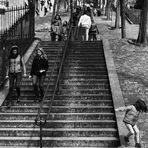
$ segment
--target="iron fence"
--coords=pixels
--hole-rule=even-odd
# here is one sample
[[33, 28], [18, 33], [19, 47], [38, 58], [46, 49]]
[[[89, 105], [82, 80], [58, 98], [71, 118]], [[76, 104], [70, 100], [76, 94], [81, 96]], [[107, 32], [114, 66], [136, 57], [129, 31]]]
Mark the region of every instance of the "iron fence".
[[7, 0], [0, 0], [0, 5], [7, 7], [9, 6], [9, 1]]
[[19, 52], [23, 55], [25, 51], [31, 42], [34, 37], [34, 7], [33, 3], [30, 3], [29, 6], [18, 7], [14, 7], [5, 9], [0, 9], [0, 23], [1, 21], [0, 28], [0, 77], [3, 81], [4, 80], [6, 69], [6, 63], [9, 52], [10, 47], [15, 44], [16, 46], [17, 44], [20, 50]]

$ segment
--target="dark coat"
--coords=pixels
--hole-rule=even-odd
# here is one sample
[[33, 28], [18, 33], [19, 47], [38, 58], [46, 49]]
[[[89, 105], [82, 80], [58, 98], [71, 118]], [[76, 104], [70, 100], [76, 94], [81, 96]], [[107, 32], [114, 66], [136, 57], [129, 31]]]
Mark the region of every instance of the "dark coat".
[[[33, 75], [38, 75], [36, 76], [43, 74], [43, 73], [46, 74], [46, 72], [48, 69], [49, 65], [48, 64], [48, 60], [43, 57], [41, 57], [35, 56], [35, 57], [32, 64], [30, 75], [32, 76]], [[42, 73], [40, 73], [40, 70], [46, 70]]]

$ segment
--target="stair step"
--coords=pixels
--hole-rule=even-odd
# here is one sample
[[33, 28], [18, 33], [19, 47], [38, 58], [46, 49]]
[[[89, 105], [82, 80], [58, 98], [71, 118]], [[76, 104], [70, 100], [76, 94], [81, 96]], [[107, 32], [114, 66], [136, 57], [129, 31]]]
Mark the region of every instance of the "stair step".
[[[44, 127], [49, 128], [64, 128], [62, 127], [69, 128], [74, 128], [72, 127], [79, 128], [104, 128], [102, 129], [107, 128], [116, 128], [116, 122], [113, 120], [101, 120], [97, 119], [99, 120], [47, 120], [47, 121]], [[26, 128], [34, 127], [34, 125], [35, 121], [33, 120], [0, 120], [0, 128], [23, 128], [28, 127]]]
[[[78, 137], [110, 137], [117, 136], [117, 130], [113, 128], [100, 129], [96, 128], [44, 128], [43, 126], [42, 132], [42, 136], [45, 137]], [[36, 127], [34, 128], [3, 128], [1, 129], [0, 127], [0, 137], [6, 137], [4, 136], [13, 137], [11, 136], [20, 137], [30, 137], [30, 136], [34, 137], [38, 137], [39, 135], [40, 130], [39, 126], [37, 129]]]
[[[64, 145], [65, 147], [70, 146], [76, 146], [74, 147], [81, 146], [92, 146], [90, 147], [99, 146], [112, 146], [110, 145], [118, 146], [119, 143], [117, 138], [113, 137], [80, 137], [43, 137], [43, 141], [42, 142], [44, 146], [51, 146], [49, 147], [55, 146], [60, 147]], [[0, 138], [0, 144], [5, 146], [12, 145], [33, 146], [38, 146], [39, 144], [39, 138], [41, 137], [4, 137]], [[9, 139], [9, 143], [8, 141]]]
[[[91, 98], [92, 94], [73, 94], [73, 96], [71, 94], [57, 94], [55, 97], [57, 96], [58, 97], [58, 96], [61, 97], [62, 96], [62, 97], [70, 97], [71, 99], [72, 97], [84, 97], [85, 96], [89, 97], [90, 96]], [[32, 97], [35, 98], [35, 96], [34, 93], [30, 93], [30, 94], [23, 93], [23, 94], [21, 93], [21, 95], [22, 97], [25, 97], [25, 100], [27, 98], [28, 101], [28, 98], [32, 98]], [[110, 94], [93, 94], [94, 97], [96, 96], [96, 97], [98, 96], [98, 97], [101, 97], [101, 96], [105, 95], [105, 96], [107, 95], [108, 97]], [[50, 97], [53, 95], [48, 93], [48, 92], [46, 97], [47, 99], [51, 99], [49, 98]], [[105, 100], [107, 100], [106, 98]], [[103, 98], [103, 97], [102, 97]], [[102, 99], [103, 100], [103, 99]]]
[[[92, 95], [85, 94], [83, 95], [77, 95], [73, 96], [69, 95], [70, 96], [66, 95], [55, 95], [54, 101], [55, 100], [62, 101], [60, 100], [67, 101], [73, 100], [78, 101], [87, 101], [85, 100], [92, 102], [90, 101], [97, 100], [103, 100], [105, 101], [110, 100], [111, 102], [112, 98], [111, 94], [106, 94], [100, 95], [96, 94], [92, 96]], [[20, 100], [22, 102], [29, 100], [33, 100], [36, 98], [32, 95], [33, 96], [22, 96], [22, 95], [21, 93]], [[45, 102], [51, 98], [52, 94], [48, 94], [45, 98]], [[15, 102], [16, 97], [14, 96], [13, 95], [12, 100], [14, 100]]]
[[[109, 84], [109, 80], [107, 79], [88, 79], [90, 80], [81, 79], [77, 80], [79, 79], [73, 79], [75, 78], [71, 79], [60, 80], [60, 84], [64, 85], [63, 84], [63, 83], [66, 84], [70, 85], [71, 83], [71, 85], [76, 83], [80, 83], [85, 85], [86, 84], [94, 84], [95, 82], [101, 84]], [[32, 85], [32, 80], [28, 79], [27, 80], [26, 78], [25, 83], [28, 83], [29, 86], [29, 84]], [[47, 81], [49, 81], [49, 78], [45, 78], [45, 80], [44, 84], [48, 84]], [[52, 83], [55, 82], [55, 79], [51, 79], [50, 82], [50, 84], [54, 84]], [[22, 80], [24, 81], [24, 77]]]
[[[76, 87], [80, 89], [83, 89], [87, 87], [87, 88], [90, 87], [88, 88], [93, 89], [97, 88], [95, 89], [100, 88], [106, 88], [106, 89], [110, 88], [110, 85], [108, 84], [84, 84], [86, 85], [79, 83], [75, 83], [71, 84], [71, 83], [66, 85], [64, 84], [60, 84], [60, 87], [64, 89], [69, 89], [67, 88], [72, 89]], [[30, 83], [22, 82], [21, 85], [21, 89], [24, 89], [22, 88], [23, 86], [26, 90], [26, 86], [29, 90], [30, 89], [34, 86], [32, 86], [32, 82]], [[54, 84], [48, 85], [51, 87], [49, 88], [53, 88]], [[48, 86], [47, 85], [47, 84], [48, 83], [44, 84], [44, 87]]]
[[[19, 147], [21, 146], [19, 146], [0, 146], [0, 148], [27, 148], [23, 146]], [[59, 147], [62, 148], [91, 148], [89, 147]], [[100, 147], [96, 146], [98, 147], [90, 147], [93, 148], [109, 148], [107, 147], [102, 147], [98, 146]], [[29, 148], [41, 148], [37, 146], [35, 147], [29, 146]], [[50, 147], [53, 148], [60, 148], [58, 147]], [[117, 148], [115, 147], [108, 147], [111, 148]], [[42, 147], [45, 148], [50, 148], [48, 147]]]
[[[87, 100], [83, 101], [85, 100], [73, 100], [75, 101], [69, 100], [54, 100], [52, 104], [52, 106], [66, 106], [70, 105], [77, 106], [112, 106], [113, 104], [112, 100], [92, 100], [94, 101]], [[20, 100], [20, 103], [17, 104], [20, 106], [24, 106], [22, 105], [29, 106], [36, 105], [40, 103], [34, 102], [34, 100]], [[50, 100], [46, 100], [42, 103], [47, 104], [48, 102], [48, 106], [50, 104]]]
[[[86, 120], [91, 119], [89, 120], [93, 119], [98, 120], [96, 119], [108, 120], [106, 119], [113, 120], [115, 119], [114, 114], [115, 113], [56, 113], [54, 116], [54, 120], [82, 120], [82, 119]], [[0, 113], [0, 116], [1, 120], [8, 120], [6, 119], [16, 120], [21, 119], [19, 120], [27, 119], [25, 120], [32, 119], [32, 120], [36, 119], [37, 113], [24, 113], [18, 112], [20, 113]], [[46, 118], [46, 113], [41, 113], [42, 117]]]
[[[103, 148], [107, 147], [114, 148], [119, 146], [118, 132], [112, 97], [106, 64], [103, 50], [102, 41], [92, 42], [83, 42], [77, 41], [69, 43], [69, 52], [63, 66], [63, 71], [59, 80], [60, 88], [60, 92], [56, 94], [52, 104], [52, 108], [46, 123], [43, 127], [42, 132], [43, 139], [42, 143], [44, 148], [50, 147], [53, 148]], [[15, 88], [12, 100], [13, 103], [10, 109], [7, 109], [5, 104], [9, 102], [7, 98], [2, 105], [0, 115], [0, 147], [7, 148], [39, 148], [40, 142], [40, 128], [35, 123], [41, 103], [36, 102], [31, 79], [23, 78], [21, 85], [21, 93], [20, 102], [16, 104], [16, 93]], [[44, 122], [47, 116], [47, 113], [51, 104], [51, 99], [58, 71], [58, 67], [57, 66], [51, 77], [51, 72], [55, 63], [59, 66], [61, 61], [65, 42], [56, 42], [42, 41], [40, 45], [45, 51], [48, 57], [49, 67], [45, 80], [44, 87], [46, 87], [50, 79], [50, 85], [45, 98], [41, 112], [41, 116]], [[27, 71], [29, 75], [35, 51], [27, 63]], [[57, 53], [60, 56], [57, 58]]]
[[[92, 113], [98, 112], [102, 113], [100, 112], [108, 113], [112, 113], [114, 112], [113, 107], [109, 106], [101, 106], [103, 107], [99, 106], [100, 107], [94, 106], [68, 106], [70, 107], [62, 106], [54, 106], [51, 108], [51, 112], [54, 113], [77, 113], [81, 112]], [[17, 113], [18, 112], [30, 113], [37, 112], [39, 110], [39, 106], [28, 106], [30, 107], [26, 106], [28, 107], [24, 106], [13, 106], [12, 105], [11, 110], [7, 110], [7, 114], [9, 111], [10, 113], [15, 112]], [[47, 113], [49, 109], [49, 106], [45, 106], [44, 104], [42, 111], [43, 112]], [[6, 108], [8, 107], [4, 106], [3, 105], [3, 109], [4, 107]]]

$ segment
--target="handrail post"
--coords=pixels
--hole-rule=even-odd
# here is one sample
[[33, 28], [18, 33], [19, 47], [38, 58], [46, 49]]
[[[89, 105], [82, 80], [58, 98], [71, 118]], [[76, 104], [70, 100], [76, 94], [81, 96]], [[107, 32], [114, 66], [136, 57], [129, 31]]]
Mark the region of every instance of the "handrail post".
[[43, 147], [42, 138], [43, 137], [42, 132], [43, 127], [46, 123], [46, 119], [44, 122], [40, 116], [40, 118], [35, 120], [35, 125], [39, 126], [40, 130], [40, 139], [39, 144], [40, 148], [42, 148]]
[[41, 118], [40, 121], [40, 126], [39, 124], [40, 128], [40, 148], [42, 148], [42, 128], [43, 124]]

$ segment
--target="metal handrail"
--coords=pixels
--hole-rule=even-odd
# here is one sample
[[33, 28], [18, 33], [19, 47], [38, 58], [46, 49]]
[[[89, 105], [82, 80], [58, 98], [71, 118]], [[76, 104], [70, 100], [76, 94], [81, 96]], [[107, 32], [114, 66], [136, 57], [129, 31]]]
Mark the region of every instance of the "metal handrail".
[[[58, 74], [55, 85], [54, 89], [50, 103], [49, 109], [47, 113], [47, 115], [45, 119], [41, 117], [41, 113], [43, 108], [43, 104], [49, 88], [51, 79], [53, 75], [54, 69], [55, 71], [56, 63], [54, 63], [54, 66], [53, 66], [51, 74], [49, 79], [48, 84], [45, 91], [43, 98], [40, 104], [40, 108], [39, 108], [37, 116], [35, 120], [35, 124], [40, 127], [40, 148], [42, 148], [42, 129], [43, 127], [46, 123], [50, 115], [51, 110], [53, 101], [56, 93], [57, 88], [58, 88], [60, 76], [62, 71], [63, 65], [65, 59], [68, 46], [70, 40], [72, 27], [70, 27], [70, 29], [67, 41], [66, 40], [66, 44], [65, 46], [63, 55], [59, 69]], [[60, 51], [59, 51], [56, 57], [56, 60], [58, 60], [59, 55]]]
[[[55, 62], [52, 69], [50, 77], [48, 81], [48, 84], [45, 90], [45, 92], [41, 102], [40, 105], [37, 116], [35, 120], [35, 125], [39, 126], [40, 128], [40, 148], [42, 148], [42, 129], [45, 124], [46, 124], [46, 120], [43, 119], [41, 115], [42, 109], [43, 109], [43, 105], [45, 98], [47, 95], [48, 90], [50, 85], [53, 74], [57, 65], [57, 62]], [[59, 61], [58, 60], [60, 54], [60, 50], [59, 50], [55, 59], [55, 61]]]
[[[47, 94], [51, 81], [53, 74], [57, 65], [57, 63], [55, 62], [52, 69], [48, 82], [47, 87], [46, 87], [44, 95], [40, 104], [40, 108], [39, 108], [37, 116], [35, 120], [36, 125], [37, 123], [37, 122], [41, 117], [41, 113], [43, 106], [44, 101], [46, 96], [47, 96]], [[59, 50], [55, 59], [55, 61], [58, 61], [59, 56], [60, 52], [60, 50]]]
[[69, 43], [71, 36], [72, 27], [70, 27], [70, 29], [67, 41], [66, 42], [66, 43], [63, 55], [60, 66], [57, 78], [56, 83], [54, 89], [53, 95], [52, 96], [51, 101], [48, 112], [46, 117], [45, 122], [45, 124], [48, 119], [49, 118], [52, 106], [52, 104], [54, 100], [57, 88], [58, 88], [60, 78], [63, 67], [64, 62], [66, 57], [66, 54]]

